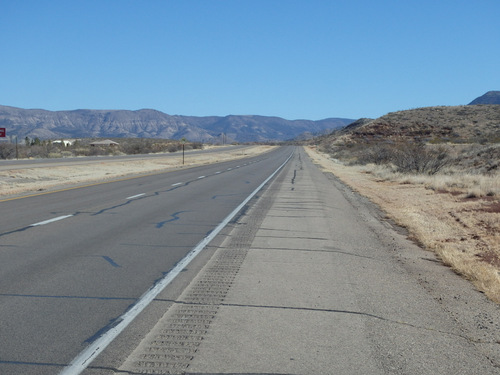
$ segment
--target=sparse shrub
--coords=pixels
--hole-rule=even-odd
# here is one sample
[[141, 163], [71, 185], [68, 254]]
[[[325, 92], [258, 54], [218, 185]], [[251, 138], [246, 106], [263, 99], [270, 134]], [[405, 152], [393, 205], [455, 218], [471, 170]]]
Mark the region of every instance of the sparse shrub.
[[28, 157], [39, 158], [47, 158], [48, 156], [48, 152], [47, 147], [43, 145], [38, 141], [38, 145], [36, 142], [30, 147], [29, 148], [27, 154]]
[[395, 146], [393, 154], [390, 159], [395, 166], [398, 172], [405, 173], [419, 173], [431, 175], [435, 174], [450, 163], [450, 158], [445, 148], [441, 147], [434, 149], [428, 148], [422, 143], [406, 143]]
[[10, 143], [0, 143], [0, 159], [10, 159], [15, 158], [16, 154], [16, 152], [15, 145]]
[[194, 149], [202, 149], [203, 147], [203, 143], [199, 142], [192, 142], [191, 144], [191, 148]]
[[372, 163], [378, 165], [382, 165], [390, 163], [393, 157], [394, 153], [394, 146], [386, 144], [376, 144], [376, 145], [369, 147], [362, 148], [359, 153], [357, 160], [357, 164], [367, 164]]
[[85, 156], [104, 156], [109, 154], [110, 153], [108, 149], [103, 147], [95, 146], [97, 147], [89, 147], [88, 151], [88, 155]]
[[182, 147], [180, 143], [170, 143], [167, 147], [167, 151], [170, 152], [175, 152], [181, 149]]
[[151, 140], [147, 139], [135, 139], [125, 142], [120, 142], [120, 150], [126, 154], [145, 154], [153, 152], [153, 145]]
[[360, 142], [336, 146], [332, 145], [323, 148], [333, 157], [343, 161], [348, 164], [360, 164], [393, 165], [396, 172], [417, 174], [419, 173], [431, 175], [435, 174], [451, 163], [452, 159], [445, 147], [429, 147], [422, 143], [401, 142], [397, 143], [378, 143], [372, 144]]

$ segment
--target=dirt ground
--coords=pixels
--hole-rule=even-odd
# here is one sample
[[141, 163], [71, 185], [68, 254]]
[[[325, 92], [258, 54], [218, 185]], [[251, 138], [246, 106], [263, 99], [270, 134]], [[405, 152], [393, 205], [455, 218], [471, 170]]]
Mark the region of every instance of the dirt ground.
[[500, 304], [500, 197], [468, 198], [463, 194], [428, 189], [424, 185], [406, 184], [390, 181], [382, 181], [372, 174], [355, 167], [345, 166], [334, 161], [327, 155], [319, 152], [314, 148], [306, 146], [306, 150], [313, 160], [325, 170], [331, 172], [346, 184], [375, 203], [394, 221], [408, 230], [412, 239], [424, 248], [436, 253], [444, 264], [474, 283], [475, 287], [496, 302]]
[[117, 161], [108, 160], [89, 164], [85, 160], [79, 161], [72, 161], [59, 166], [51, 166], [39, 164], [31, 168], [21, 168], [3, 167], [0, 162], [0, 200], [9, 196], [20, 194], [50, 190], [71, 185], [77, 185], [138, 174], [151, 173], [190, 167], [257, 155], [269, 151], [274, 146], [253, 146], [242, 149], [228, 150], [203, 154], [185, 152], [185, 162], [183, 166], [181, 153], [167, 154], [163, 157], [145, 158], [137, 160]]

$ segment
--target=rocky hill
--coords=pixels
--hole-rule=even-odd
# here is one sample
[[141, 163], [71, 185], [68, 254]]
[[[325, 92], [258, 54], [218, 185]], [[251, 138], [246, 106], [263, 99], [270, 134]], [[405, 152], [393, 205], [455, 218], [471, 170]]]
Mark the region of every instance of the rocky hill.
[[452, 106], [428, 107], [390, 113], [377, 119], [361, 119], [327, 136], [316, 138], [313, 143], [333, 158], [339, 160], [348, 165], [356, 164], [363, 165], [369, 164], [386, 165], [390, 171], [406, 174], [415, 174], [434, 175], [446, 167], [447, 173], [489, 175], [499, 174], [500, 168], [500, 105], [465, 105], [463, 106]]
[[354, 141], [369, 142], [374, 141], [405, 140], [432, 142], [456, 142], [460, 143], [467, 142], [495, 143], [500, 142], [500, 105], [468, 105], [466, 106], [448, 106], [430, 107], [394, 112], [373, 120], [362, 119], [353, 123], [341, 130], [334, 133], [331, 137]]
[[470, 103], [469, 102], [470, 105], [487, 104], [500, 104], [500, 91], [490, 91], [485, 94], [475, 99]]
[[277, 117], [255, 116], [236, 116], [232, 115], [223, 117], [213, 116], [202, 117], [171, 115], [151, 109], [143, 109], [135, 111], [121, 110], [94, 110], [50, 111], [39, 109], [23, 109], [14, 107], [0, 106], [0, 127], [7, 128], [7, 134], [22, 139], [26, 137], [45, 139], [76, 138], [109, 138], [113, 137], [142, 138], [157, 138], [178, 139], [185, 138], [191, 141], [200, 141], [205, 142], [216, 141], [223, 136], [226, 142], [257, 142], [290, 140], [305, 134], [315, 134], [345, 126], [354, 121], [349, 119], [333, 118], [318, 121], [304, 120], [287, 120]]

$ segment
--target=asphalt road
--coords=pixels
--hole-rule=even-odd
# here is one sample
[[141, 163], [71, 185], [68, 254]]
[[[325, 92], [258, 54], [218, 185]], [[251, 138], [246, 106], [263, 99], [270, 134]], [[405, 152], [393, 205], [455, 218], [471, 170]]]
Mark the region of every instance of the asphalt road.
[[259, 185], [285, 161], [294, 149], [284, 147], [258, 157], [165, 173], [158, 174], [0, 202], [0, 374], [53, 374], [58, 372], [86, 347], [111, 327], [117, 319], [213, 229]]

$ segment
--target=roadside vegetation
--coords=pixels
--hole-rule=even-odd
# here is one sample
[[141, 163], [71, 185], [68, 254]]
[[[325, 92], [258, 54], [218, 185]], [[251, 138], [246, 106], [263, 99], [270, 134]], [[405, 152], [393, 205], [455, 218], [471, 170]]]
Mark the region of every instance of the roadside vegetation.
[[[108, 146], [104, 145], [96, 146], [90, 144], [103, 139], [81, 139], [75, 140], [70, 143], [63, 140], [41, 140], [37, 138], [33, 139], [27, 137], [22, 141], [17, 144], [4, 142], [0, 142], [0, 159], [13, 159], [17, 157], [21, 159], [30, 158], [58, 158], [84, 156], [125, 155], [135, 154], [166, 153], [174, 152], [182, 150], [183, 142], [174, 140], [160, 139], [136, 138], [110, 138], [118, 145]], [[185, 142], [184, 146], [185, 150], [198, 149], [203, 148], [203, 144], [199, 142]]]
[[405, 184], [420, 184], [437, 191], [463, 195], [468, 198], [491, 197], [500, 197], [500, 144], [478, 145], [480, 144], [456, 145], [451, 144], [443, 145], [438, 145], [419, 143], [412, 143], [403, 141], [398, 143], [378, 144], [335, 145], [331, 144], [323, 145], [320, 150], [327, 153], [337, 161], [349, 166], [355, 166], [367, 173], [372, 173], [381, 180], [395, 181]]
[[376, 203], [396, 222], [409, 230], [409, 236], [423, 247], [436, 253], [444, 263], [473, 282], [479, 290], [484, 292], [493, 300], [500, 303], [500, 105], [490, 106], [434, 107], [392, 113], [375, 120], [364, 119], [315, 142], [316, 147], [308, 148], [309, 153], [347, 184]]

